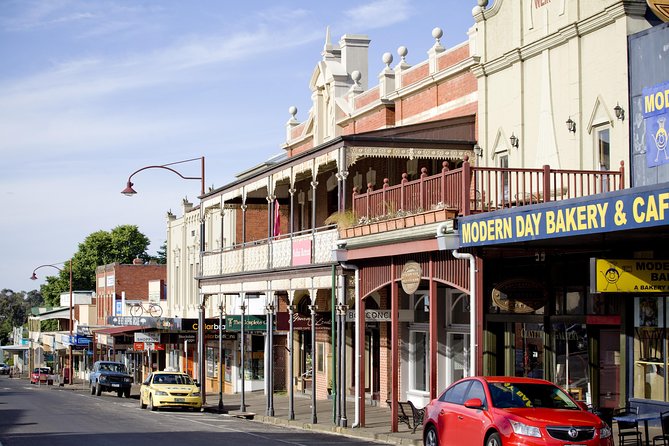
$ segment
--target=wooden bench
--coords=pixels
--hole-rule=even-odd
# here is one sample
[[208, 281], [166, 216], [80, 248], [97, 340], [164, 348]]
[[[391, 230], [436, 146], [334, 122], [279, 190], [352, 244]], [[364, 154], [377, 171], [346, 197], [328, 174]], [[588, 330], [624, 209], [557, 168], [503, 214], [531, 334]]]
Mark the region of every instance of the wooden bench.
[[[406, 423], [409, 428], [414, 434], [418, 426], [422, 426], [424, 414], [424, 409], [419, 409], [415, 407], [411, 401], [401, 402], [403, 401], [398, 401], [398, 414], [397, 418], [399, 423]], [[391, 402], [386, 401], [390, 406]]]

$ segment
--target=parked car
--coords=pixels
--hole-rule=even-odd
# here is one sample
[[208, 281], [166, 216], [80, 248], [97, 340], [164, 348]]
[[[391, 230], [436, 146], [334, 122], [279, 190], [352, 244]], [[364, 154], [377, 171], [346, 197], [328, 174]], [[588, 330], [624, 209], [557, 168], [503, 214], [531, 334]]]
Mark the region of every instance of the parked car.
[[11, 374], [10, 373], [10, 366], [4, 363], [0, 363], [0, 374], [5, 375]]
[[96, 361], [89, 376], [90, 392], [95, 395], [100, 396], [102, 392], [116, 392], [118, 397], [124, 396], [129, 399], [133, 380], [132, 376], [128, 372], [126, 366], [122, 362], [104, 361]]
[[142, 384], [140, 390], [140, 407], [143, 409], [148, 406], [152, 411], [161, 408], [174, 407], [181, 408], [189, 408], [193, 410], [200, 410], [202, 406], [201, 390], [199, 384], [194, 381], [189, 375], [179, 372], [173, 372], [164, 371], [160, 372], [152, 372]]
[[583, 404], [575, 401], [565, 391], [548, 381], [537, 379], [513, 377], [469, 377], [458, 381], [446, 389], [438, 398], [433, 400], [425, 407], [423, 425], [423, 441], [425, 446], [445, 446], [466, 444], [492, 446], [530, 445], [565, 445], [570, 444], [606, 446], [613, 446], [611, 428]]
[[31, 384], [36, 384], [41, 383], [51, 385], [53, 384], [53, 376], [50, 367], [37, 367], [33, 369], [31, 374], [30, 381]]

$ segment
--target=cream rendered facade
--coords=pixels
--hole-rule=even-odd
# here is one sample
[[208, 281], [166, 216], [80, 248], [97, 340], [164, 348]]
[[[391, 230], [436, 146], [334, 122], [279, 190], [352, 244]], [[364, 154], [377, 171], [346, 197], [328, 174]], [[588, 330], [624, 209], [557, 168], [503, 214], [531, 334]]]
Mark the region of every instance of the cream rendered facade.
[[[598, 170], [617, 170], [621, 160], [629, 167], [629, 131], [627, 121], [617, 119], [614, 108], [618, 105], [628, 110], [627, 36], [650, 27], [644, 16], [647, 3], [643, 0], [630, 1], [606, 0], [596, 2], [582, 0], [524, 1], [496, 0], [490, 9], [474, 8], [474, 18], [478, 29], [476, 43], [481, 59], [474, 71], [478, 79], [479, 100], [479, 145], [483, 148], [482, 165], [499, 167], [504, 163], [511, 167], [538, 168], [547, 164], [554, 168]], [[608, 155], [600, 149], [600, 142], [609, 144]], [[570, 131], [565, 123], [569, 120], [575, 122], [575, 131]], [[517, 148], [511, 145], [511, 135], [518, 138]], [[629, 185], [629, 170], [624, 181]]]

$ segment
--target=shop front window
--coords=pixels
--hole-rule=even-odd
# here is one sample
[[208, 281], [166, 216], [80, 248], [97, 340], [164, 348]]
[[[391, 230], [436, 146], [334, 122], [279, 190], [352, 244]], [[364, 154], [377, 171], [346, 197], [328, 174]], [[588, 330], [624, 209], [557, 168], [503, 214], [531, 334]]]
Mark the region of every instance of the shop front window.
[[590, 402], [589, 362], [587, 332], [585, 324], [555, 323], [553, 327], [554, 348], [556, 353], [555, 383], [565, 389], [577, 400]]
[[662, 401], [667, 401], [667, 387], [666, 374], [667, 364], [666, 354], [667, 344], [666, 321], [666, 297], [645, 296], [635, 297], [634, 308], [635, 333], [634, 337], [634, 397]]
[[427, 332], [419, 331], [412, 331], [410, 336], [411, 358], [411, 362], [413, 366], [410, 370], [411, 390], [423, 391], [427, 391], [427, 386], [429, 369], [428, 346], [428, 337]]
[[544, 379], [544, 337], [545, 339], [544, 325], [535, 323], [515, 323], [515, 376]]

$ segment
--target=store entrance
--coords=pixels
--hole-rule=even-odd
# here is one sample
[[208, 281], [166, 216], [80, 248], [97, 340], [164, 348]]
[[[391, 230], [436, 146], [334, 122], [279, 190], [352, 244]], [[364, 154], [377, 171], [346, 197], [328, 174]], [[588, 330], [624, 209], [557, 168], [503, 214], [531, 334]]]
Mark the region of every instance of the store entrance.
[[598, 379], [599, 387], [599, 407], [612, 409], [618, 406], [620, 399], [620, 330], [617, 328], [608, 328], [599, 330], [599, 375]]

